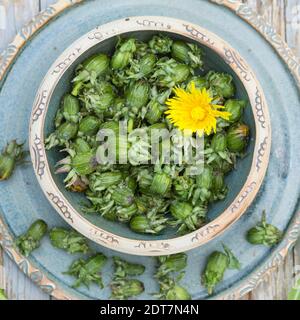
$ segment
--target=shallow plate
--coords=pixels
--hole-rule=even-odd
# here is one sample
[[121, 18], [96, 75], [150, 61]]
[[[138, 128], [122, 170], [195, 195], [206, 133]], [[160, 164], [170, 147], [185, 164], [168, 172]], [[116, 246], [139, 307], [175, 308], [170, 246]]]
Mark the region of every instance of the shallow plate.
[[[30, 113], [37, 89], [47, 71], [57, 57], [76, 39], [98, 25], [127, 16], [144, 15], [163, 15], [183, 19], [199, 25], [215, 33], [237, 49], [254, 70], [265, 94], [268, 102], [273, 130], [273, 141], [269, 166], [263, 187], [251, 206], [238, 222], [217, 239], [188, 253], [189, 262], [183, 283], [190, 291], [194, 299], [207, 298], [206, 290], [200, 285], [200, 273], [204, 266], [206, 257], [223, 242], [230, 246], [243, 264], [240, 271], [228, 271], [223, 282], [216, 289], [217, 298], [238, 298], [253, 288], [272, 267], [282, 260], [299, 233], [300, 217], [295, 214], [300, 190], [300, 179], [299, 155], [300, 133], [296, 126], [300, 120], [299, 111], [299, 95], [296, 84], [287, 67], [280, 59], [268, 42], [251, 27], [229, 10], [204, 0], [186, 0], [183, 9], [181, 0], [167, 1], [156, 0], [148, 1], [129, 0], [125, 3], [120, 0], [111, 1], [95, 0], [85, 2], [66, 11], [50, 23], [30, 40], [26, 42], [26, 46], [2, 81], [0, 94], [1, 144], [15, 137], [27, 138]], [[109, 288], [102, 291], [92, 285], [89, 291], [85, 288], [71, 289], [73, 278], [61, 274], [68, 267], [74, 257], [52, 248], [47, 237], [43, 241], [42, 248], [34, 252], [30, 259], [23, 259], [13, 248], [11, 239], [24, 232], [30, 223], [39, 217], [46, 220], [50, 227], [65, 224], [47, 201], [39, 187], [32, 168], [29, 166], [17, 169], [12, 179], [1, 184], [0, 200], [1, 208], [0, 241], [5, 249], [26, 273], [45, 290], [59, 298], [68, 298], [72, 297], [101, 299], [109, 297]], [[267, 209], [269, 221], [285, 231], [285, 239], [275, 248], [255, 247], [248, 244], [244, 238], [245, 231], [259, 220], [263, 209]], [[0, 63], [0, 78], [4, 73], [5, 69], [21, 44], [31, 35], [34, 30], [67, 5], [77, 1], [61, 1], [39, 17], [30, 27], [24, 28], [14, 44], [9, 49]], [[144, 263], [148, 269], [142, 278], [146, 285], [146, 293], [140, 298], [152, 298], [148, 293], [157, 291], [157, 285], [152, 278], [154, 263], [153, 258], [148, 258], [117, 254], [131, 261]], [[256, 16], [243, 5], [231, 0], [222, 2], [231, 6], [247, 19]], [[291, 67], [299, 73], [299, 66], [289, 51], [285, 50], [285, 57]], [[111, 275], [109, 263], [104, 271], [104, 283], [108, 283]], [[113, 252], [100, 246], [91, 244], [96, 249], [112, 257]], [[276, 46], [285, 47], [273, 33], [270, 37]], [[259, 21], [259, 29], [271, 34], [272, 30]]]
[[[271, 129], [269, 113], [264, 95], [260, 85], [251, 69], [237, 51], [215, 35], [203, 28], [185, 21], [166, 17], [144, 16], [121, 19], [108, 23], [90, 31], [75, 42], [60, 55], [48, 71], [37, 93], [32, 112], [30, 123], [30, 149], [36, 175], [44, 193], [57, 212], [73, 227], [88, 238], [111, 249], [130, 254], [150, 256], [169, 254], [186, 251], [200, 246], [219, 235], [232, 225], [247, 209], [255, 197], [261, 185], [267, 169], [271, 144]], [[170, 228], [158, 236], [137, 234], [130, 230], [127, 225], [109, 221], [100, 215], [83, 214], [82, 209], [82, 203], [85, 199], [84, 195], [66, 190], [64, 182], [65, 176], [55, 174], [55, 164], [63, 158], [57, 147], [46, 152], [43, 140], [55, 129], [53, 125], [57, 109], [63, 96], [70, 91], [70, 84], [77, 66], [90, 56], [98, 52], [107, 52], [114, 47], [117, 40], [116, 35], [132, 36], [141, 40], [148, 40], [159, 32], [163, 32], [174, 38], [184, 39], [201, 46], [204, 53], [204, 61], [205, 71], [214, 70], [231, 74], [236, 86], [236, 98], [248, 101], [242, 120], [249, 125], [252, 138], [246, 151], [247, 156], [238, 162], [235, 170], [226, 177], [226, 184], [230, 186], [228, 194], [224, 200], [213, 204], [209, 208], [208, 215], [209, 223], [195, 231], [180, 237]]]

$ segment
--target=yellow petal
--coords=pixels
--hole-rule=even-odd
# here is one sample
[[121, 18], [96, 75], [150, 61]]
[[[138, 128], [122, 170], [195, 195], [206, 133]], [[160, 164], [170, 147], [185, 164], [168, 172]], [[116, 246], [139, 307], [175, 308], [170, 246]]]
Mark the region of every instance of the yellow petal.
[[[193, 81], [189, 87], [189, 92], [179, 87], [174, 88], [175, 96], [167, 100], [166, 104], [169, 108], [165, 113], [170, 121], [172, 123], [181, 130], [189, 130], [193, 132], [198, 132], [201, 134], [205, 133], [208, 135], [216, 131], [217, 118], [219, 117], [228, 120], [231, 114], [225, 111], [221, 111], [225, 106], [216, 105], [211, 103], [213, 99], [205, 87], [201, 90], [197, 89]], [[200, 108], [202, 110], [196, 110]]]

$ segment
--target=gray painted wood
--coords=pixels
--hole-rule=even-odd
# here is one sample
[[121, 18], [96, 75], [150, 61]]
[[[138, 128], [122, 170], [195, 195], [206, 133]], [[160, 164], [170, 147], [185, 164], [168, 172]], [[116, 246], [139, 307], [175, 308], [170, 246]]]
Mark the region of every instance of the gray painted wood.
[[[242, 0], [254, 9], [276, 28], [276, 29], [300, 57], [300, 0]], [[13, 40], [15, 34], [23, 24], [29, 21], [39, 10], [43, 10], [49, 5], [56, 2], [54, 0], [0, 0], [0, 51], [3, 50], [8, 43]], [[287, 298], [287, 294], [294, 283], [295, 271], [295, 267], [300, 265], [300, 240], [288, 256], [284, 264], [275, 271], [268, 279], [252, 292], [243, 299], [259, 299], [263, 300], [270, 299], [282, 300]], [[14, 263], [2, 252], [0, 247], [0, 288], [5, 288], [10, 299], [14, 299], [21, 300], [25, 299], [40, 300], [48, 300], [49, 296], [45, 294], [20, 272]]]

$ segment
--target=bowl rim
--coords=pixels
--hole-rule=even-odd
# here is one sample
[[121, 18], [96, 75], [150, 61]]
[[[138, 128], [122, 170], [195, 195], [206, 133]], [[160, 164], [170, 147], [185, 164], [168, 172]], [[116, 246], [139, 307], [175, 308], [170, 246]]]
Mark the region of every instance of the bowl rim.
[[[238, 52], [226, 42], [211, 32], [199, 26], [186, 21], [168, 17], [152, 16], [136, 16], [116, 20], [97, 27], [90, 31], [74, 42], [63, 52], [51, 66], [41, 84], [37, 93], [30, 118], [29, 135], [29, 147], [35, 173], [38, 181], [45, 195], [54, 208], [69, 225], [91, 240], [110, 249], [129, 254], [151, 256], [166, 255], [190, 250], [206, 243], [222, 233], [240, 218], [253, 201], [262, 183], [267, 169], [271, 146], [271, 127], [269, 113], [266, 100], [261, 87], [251, 68]], [[214, 51], [229, 65], [239, 78], [247, 91], [255, 122], [256, 137], [251, 168], [246, 181], [238, 194], [229, 206], [218, 217], [199, 229], [186, 235], [170, 239], [156, 240], [148, 240], [132, 239], [113, 234], [94, 225], [77, 212], [60, 191], [53, 180], [46, 154], [44, 143], [44, 124], [50, 99], [57, 84], [64, 73], [81, 54], [103, 41], [121, 34], [136, 31], [159, 31], [177, 34], [196, 41]]]

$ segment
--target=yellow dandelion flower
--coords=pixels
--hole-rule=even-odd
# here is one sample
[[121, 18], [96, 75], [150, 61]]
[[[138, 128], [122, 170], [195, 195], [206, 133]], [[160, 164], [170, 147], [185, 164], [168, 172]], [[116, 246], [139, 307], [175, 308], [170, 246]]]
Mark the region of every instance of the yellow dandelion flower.
[[231, 114], [225, 111], [220, 111], [220, 109], [224, 109], [224, 106], [212, 104], [213, 99], [205, 88], [201, 90], [197, 89], [194, 83], [192, 82], [188, 91], [178, 87], [174, 89], [175, 95], [174, 97], [167, 100], [166, 104], [169, 108], [165, 113], [170, 121], [181, 130], [188, 130], [194, 132], [198, 132], [201, 136], [204, 132], [208, 135], [216, 131], [217, 120], [218, 116], [228, 121]]

